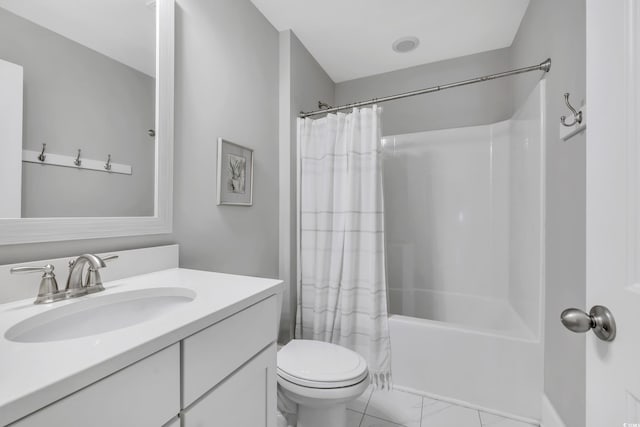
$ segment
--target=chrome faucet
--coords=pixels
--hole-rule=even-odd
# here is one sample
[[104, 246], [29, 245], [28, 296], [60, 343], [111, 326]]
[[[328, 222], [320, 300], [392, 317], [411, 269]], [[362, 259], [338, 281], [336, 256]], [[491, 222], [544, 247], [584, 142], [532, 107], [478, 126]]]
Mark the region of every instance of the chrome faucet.
[[[28, 266], [14, 267], [9, 271], [13, 274], [39, 272], [43, 273], [37, 298], [34, 303], [37, 304], [44, 304], [85, 295], [105, 290], [98, 270], [106, 266], [105, 261], [117, 259], [119, 255], [112, 255], [101, 258], [99, 256], [91, 254], [84, 254], [69, 262], [69, 275], [64, 290], [59, 290], [57, 282], [55, 277], [53, 265], [48, 265], [41, 267]], [[84, 265], [89, 265], [86, 276], [83, 275]]]
[[[98, 256], [91, 254], [84, 254], [69, 262], [69, 274], [66, 285], [65, 290], [68, 298], [80, 296], [104, 290], [98, 270], [106, 266], [105, 262]], [[91, 293], [83, 281], [84, 265], [89, 265], [89, 271], [87, 274], [87, 281], [92, 276]]]

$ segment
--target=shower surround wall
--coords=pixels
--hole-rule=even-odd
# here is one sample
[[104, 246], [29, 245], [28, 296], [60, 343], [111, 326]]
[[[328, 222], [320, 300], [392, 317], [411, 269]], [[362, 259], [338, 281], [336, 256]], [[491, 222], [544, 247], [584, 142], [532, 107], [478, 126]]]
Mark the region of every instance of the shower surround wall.
[[544, 86], [543, 79], [512, 119], [490, 125], [422, 132], [385, 138], [384, 175], [385, 207], [394, 379], [396, 385], [483, 408], [535, 420], [540, 419], [540, 397], [542, 390], [542, 355], [541, 322], [544, 272], [543, 265], [543, 232]]

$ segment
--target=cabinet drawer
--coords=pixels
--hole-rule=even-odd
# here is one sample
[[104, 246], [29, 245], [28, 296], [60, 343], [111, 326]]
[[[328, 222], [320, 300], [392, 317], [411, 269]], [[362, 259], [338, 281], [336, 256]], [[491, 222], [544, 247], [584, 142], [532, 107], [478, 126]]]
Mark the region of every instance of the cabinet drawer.
[[276, 378], [276, 347], [275, 343], [254, 358], [231, 376], [227, 378], [195, 404], [183, 413], [183, 427], [275, 427], [277, 391]]
[[182, 363], [183, 371], [183, 409], [188, 406], [265, 347], [277, 339], [277, 312], [276, 297], [270, 297], [184, 340], [183, 345]]
[[107, 377], [65, 398], [58, 401], [15, 423], [11, 427], [49, 427], [54, 426], [77, 427], [148, 427], [161, 426], [179, 413], [180, 396], [179, 391], [180, 356], [179, 345], [176, 344]]

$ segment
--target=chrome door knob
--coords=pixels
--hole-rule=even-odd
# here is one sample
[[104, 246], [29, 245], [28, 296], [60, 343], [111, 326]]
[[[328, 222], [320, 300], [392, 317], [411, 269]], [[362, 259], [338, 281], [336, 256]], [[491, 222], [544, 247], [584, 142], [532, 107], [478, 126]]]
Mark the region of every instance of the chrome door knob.
[[566, 309], [561, 314], [561, 323], [568, 329], [577, 333], [583, 333], [593, 329], [595, 335], [600, 339], [604, 341], [614, 341], [616, 334], [616, 325], [614, 317], [608, 308], [598, 305], [591, 308], [589, 314], [583, 311], [575, 308]]

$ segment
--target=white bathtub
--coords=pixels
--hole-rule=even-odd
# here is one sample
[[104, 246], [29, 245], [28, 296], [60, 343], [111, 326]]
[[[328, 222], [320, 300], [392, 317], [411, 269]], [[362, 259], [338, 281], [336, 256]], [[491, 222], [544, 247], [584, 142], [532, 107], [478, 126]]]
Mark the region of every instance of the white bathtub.
[[427, 289], [404, 289], [389, 288], [390, 312], [394, 314], [402, 314], [410, 318], [434, 320], [470, 330], [529, 340], [535, 340], [535, 334], [530, 330], [511, 305], [507, 299], [501, 299], [431, 290]]
[[[431, 320], [392, 314], [389, 321], [391, 339], [393, 380], [396, 387], [491, 412], [532, 421], [540, 419], [540, 398], [543, 388], [542, 346], [539, 339], [535, 339], [507, 302], [461, 295], [412, 291], [411, 298], [425, 308], [425, 316], [436, 320]], [[423, 304], [427, 299], [432, 303]]]

